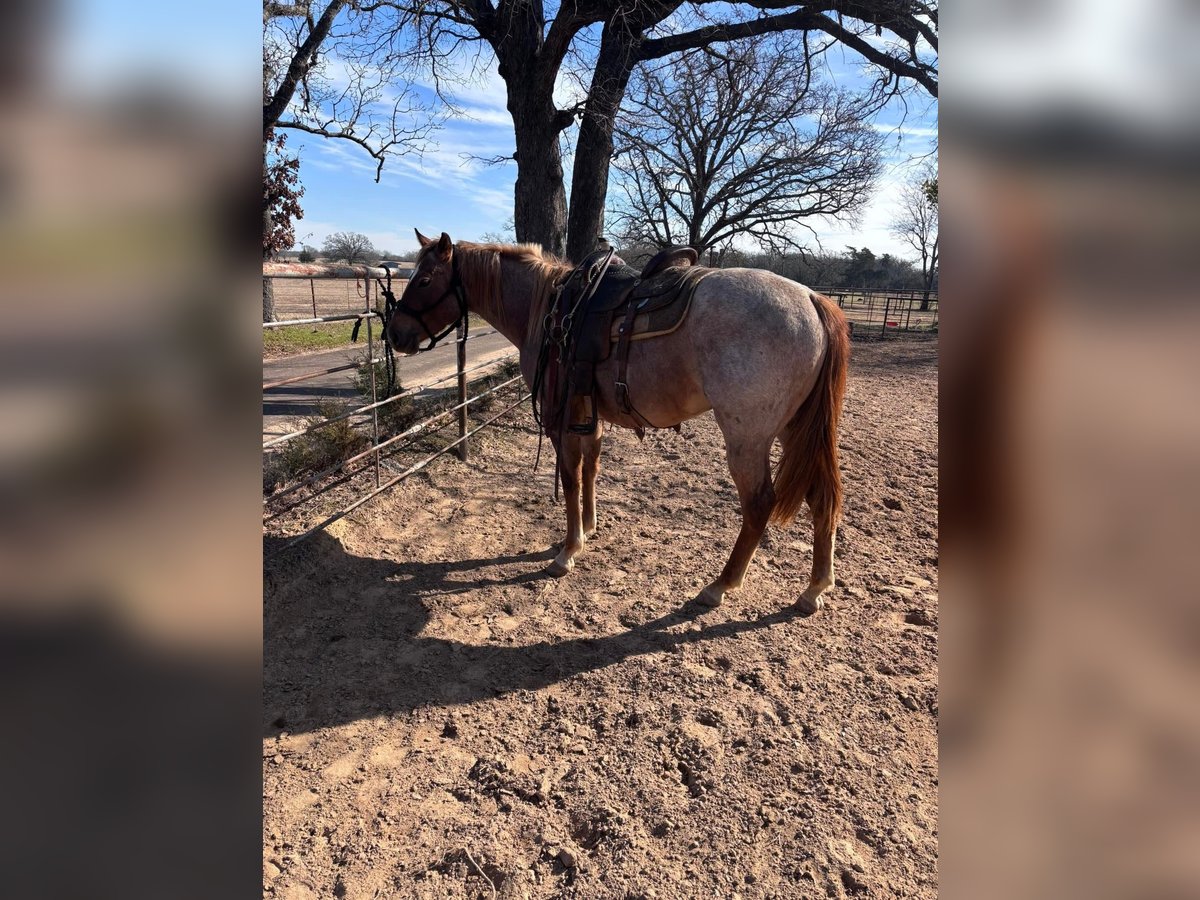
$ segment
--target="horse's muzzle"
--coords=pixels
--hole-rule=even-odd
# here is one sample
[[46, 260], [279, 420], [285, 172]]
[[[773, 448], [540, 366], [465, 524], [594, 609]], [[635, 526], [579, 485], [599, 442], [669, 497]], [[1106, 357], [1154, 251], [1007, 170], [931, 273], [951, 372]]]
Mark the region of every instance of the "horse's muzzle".
[[410, 329], [396, 330], [390, 322], [386, 332], [389, 344], [396, 353], [407, 356], [415, 355], [419, 348], [422, 337], [414, 330]]

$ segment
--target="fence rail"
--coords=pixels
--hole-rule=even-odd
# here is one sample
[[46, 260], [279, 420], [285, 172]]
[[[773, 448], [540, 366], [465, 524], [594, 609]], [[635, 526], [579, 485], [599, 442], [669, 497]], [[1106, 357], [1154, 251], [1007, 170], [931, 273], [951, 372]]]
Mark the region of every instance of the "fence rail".
[[855, 335], [885, 337], [889, 334], [903, 332], [930, 332], [938, 330], [938, 291], [871, 291], [852, 289], [819, 287], [814, 289], [834, 300], [845, 313]]
[[[364, 371], [366, 400], [334, 414], [313, 418], [309, 423], [263, 442], [264, 464], [288, 445], [342, 423], [369, 438], [369, 446], [297, 474], [263, 499], [265, 525], [362, 476], [371, 480], [335, 511], [288, 540], [271, 555], [292, 547], [420, 471], [445, 453], [454, 452], [462, 460], [468, 460], [468, 439], [513, 411], [529, 397], [518, 374], [469, 395], [469, 377], [517, 359], [516, 351], [468, 366], [467, 343], [495, 333], [495, 329], [474, 333], [468, 341], [460, 325], [456, 344], [455, 371], [380, 399], [375, 366], [384, 361], [378, 315], [379, 288], [388, 277], [388, 270], [376, 267], [265, 263], [263, 269], [264, 278], [309, 282], [313, 316], [263, 323], [263, 330], [364, 319], [366, 346], [362, 361], [320, 368], [264, 383], [263, 392], [340, 372]], [[939, 326], [937, 292], [909, 291], [867, 291], [817, 287], [844, 310], [855, 334], [880, 335], [903, 331], [934, 330]], [[383, 434], [379, 412], [408, 398], [433, 392], [455, 390], [454, 402], [417, 421], [408, 421], [394, 434]], [[315, 283], [343, 282], [348, 288], [352, 280], [357, 307], [350, 312], [318, 315]], [[396, 471], [392, 461], [432, 435], [456, 423], [458, 437]], [[467, 410], [484, 400], [492, 401], [515, 386], [517, 399], [472, 428]], [[393, 273], [392, 289], [403, 289]]]
[[[263, 323], [264, 329], [364, 319], [366, 344], [363, 361], [320, 368], [263, 383], [264, 391], [341, 372], [364, 371], [364, 389], [370, 399], [331, 415], [316, 417], [302, 426], [263, 442], [264, 466], [291, 444], [342, 423], [368, 438], [369, 446], [294, 477], [264, 498], [264, 525], [361, 476], [373, 478], [335, 512], [287, 541], [275, 554], [293, 546], [415, 474], [446, 453], [454, 451], [461, 460], [468, 460], [468, 439], [519, 407], [528, 397], [518, 374], [469, 394], [469, 375], [479, 375], [517, 359], [516, 351], [468, 366], [467, 344], [497, 332], [492, 328], [466, 337], [462, 326], [458, 329], [455, 371], [381, 398], [376, 378], [376, 364], [384, 362], [378, 312], [379, 286], [387, 281], [388, 270], [376, 267], [278, 263], [264, 263], [263, 278], [317, 282], [353, 282], [358, 304], [356, 311]], [[386, 434], [379, 412], [410, 397], [456, 389], [455, 402], [415, 422], [407, 422], [396, 434]], [[403, 451], [415, 449], [419, 442], [456, 423], [458, 436], [397, 473], [391, 466]], [[517, 399], [473, 428], [467, 410], [485, 400], [491, 402], [516, 386]], [[393, 290], [400, 290], [402, 285], [392, 280]]]
[[308, 263], [270, 262], [263, 265], [263, 275], [272, 279], [276, 313], [289, 319], [286, 324], [299, 324], [299, 317], [311, 318], [313, 325], [318, 321], [340, 321], [336, 316], [348, 314], [345, 318], [354, 318], [354, 313], [363, 307], [365, 288], [363, 283], [375, 279], [386, 280], [390, 270], [393, 288], [398, 292], [402, 290], [411, 272], [411, 268], [389, 268], [375, 266]]

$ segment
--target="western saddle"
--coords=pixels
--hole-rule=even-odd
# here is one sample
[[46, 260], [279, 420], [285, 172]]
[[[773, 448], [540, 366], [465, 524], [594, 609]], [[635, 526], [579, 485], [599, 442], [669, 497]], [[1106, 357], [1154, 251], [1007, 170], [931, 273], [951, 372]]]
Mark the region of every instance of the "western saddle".
[[697, 266], [697, 252], [689, 247], [670, 247], [653, 256], [639, 272], [622, 263], [613, 266], [613, 250], [600, 250], [587, 257], [561, 285], [544, 324], [542, 345], [533, 389], [535, 416], [546, 433], [595, 434], [598, 418], [596, 367], [610, 357], [615, 344], [617, 365], [615, 392], [619, 411], [632, 417], [639, 437], [650, 424], [633, 408], [626, 379], [630, 342], [662, 336], [677, 330], [687, 315], [697, 284], [714, 270]]

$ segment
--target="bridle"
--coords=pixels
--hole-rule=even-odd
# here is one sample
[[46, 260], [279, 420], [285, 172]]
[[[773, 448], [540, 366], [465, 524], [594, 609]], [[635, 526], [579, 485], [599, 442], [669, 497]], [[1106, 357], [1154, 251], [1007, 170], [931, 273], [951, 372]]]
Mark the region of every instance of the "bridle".
[[[428, 352], [461, 323], [463, 323], [463, 340], [466, 340], [469, 321], [466, 297], [459, 273], [457, 255], [452, 255], [452, 276], [450, 286], [434, 303], [422, 310], [416, 310], [397, 300], [391, 288], [392, 276], [390, 267], [386, 272], [387, 284], [375, 279], [385, 300], [385, 307], [382, 313], [376, 309], [359, 316], [352, 329], [351, 341], [357, 342], [363, 318], [367, 316], [378, 316], [383, 324], [383, 340], [386, 350], [387, 387], [385, 396], [391, 396], [396, 384], [395, 351], [388, 336], [388, 326], [395, 312], [403, 312], [417, 322], [430, 340], [429, 345], [418, 348], [416, 352]], [[439, 306], [452, 291], [456, 296], [460, 314], [441, 332], [434, 336], [423, 316]]]
[[[435, 302], [420, 310], [411, 307], [401, 301], [397, 301], [390, 289], [385, 289], [385, 315], [389, 324], [395, 312], [403, 313], [416, 321], [421, 327], [430, 342], [427, 346], [419, 347], [416, 352], [427, 352], [435, 348], [438, 343], [458, 327], [460, 323], [463, 324], [463, 340], [466, 340], [469, 323], [467, 302], [458, 264], [458, 255], [452, 250], [451, 264], [452, 268], [451, 280], [447, 289]], [[439, 333], [435, 335], [423, 317], [439, 307], [451, 293], [455, 296], [458, 306], [458, 316]]]

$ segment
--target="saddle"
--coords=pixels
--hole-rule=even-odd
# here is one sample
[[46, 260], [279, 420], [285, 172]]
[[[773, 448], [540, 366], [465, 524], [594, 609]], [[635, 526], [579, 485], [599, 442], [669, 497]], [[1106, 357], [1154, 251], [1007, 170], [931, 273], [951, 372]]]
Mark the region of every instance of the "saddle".
[[[616, 351], [617, 367], [615, 394], [620, 412], [633, 418], [640, 436], [648, 424], [632, 405], [626, 380], [630, 343], [670, 334], [679, 328], [688, 313], [697, 284], [714, 270], [696, 266], [697, 252], [689, 247], [672, 247], [658, 253], [639, 272], [626, 265], [610, 266], [612, 250], [598, 251], [584, 260], [564, 282], [545, 328], [535, 396], [540, 401], [545, 430], [561, 429], [578, 434], [595, 434], [598, 418], [596, 368]], [[583, 411], [577, 422], [570, 419], [581, 407]], [[572, 402], [582, 397], [584, 404]]]

